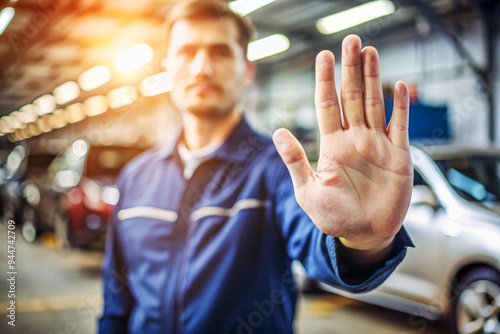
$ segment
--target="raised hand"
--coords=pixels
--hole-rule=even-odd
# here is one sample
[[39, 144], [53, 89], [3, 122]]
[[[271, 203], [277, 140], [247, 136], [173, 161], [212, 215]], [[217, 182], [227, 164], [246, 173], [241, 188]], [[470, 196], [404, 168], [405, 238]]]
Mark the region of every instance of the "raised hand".
[[343, 244], [351, 248], [361, 250], [380, 250], [389, 245], [401, 227], [409, 205], [412, 190], [413, 170], [409, 148], [408, 131], [409, 104], [407, 86], [402, 82], [396, 82], [393, 113], [388, 127], [386, 128], [382, 87], [380, 78], [378, 54], [375, 48], [367, 47], [362, 50], [359, 36], [351, 35], [345, 38], [342, 45], [341, 110], [334, 81], [334, 55], [328, 51], [322, 51], [316, 58], [316, 81], [315, 102], [321, 138], [317, 173], [312, 169], [299, 142], [288, 130], [280, 129], [273, 134], [274, 142], [291, 175], [297, 201], [320, 230], [327, 234], [340, 237]]

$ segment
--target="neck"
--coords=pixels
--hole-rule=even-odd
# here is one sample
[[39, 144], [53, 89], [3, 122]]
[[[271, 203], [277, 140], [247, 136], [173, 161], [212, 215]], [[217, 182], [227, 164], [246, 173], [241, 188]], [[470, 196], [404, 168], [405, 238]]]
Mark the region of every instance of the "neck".
[[230, 134], [240, 121], [242, 116], [240, 111], [235, 109], [223, 118], [208, 118], [199, 117], [190, 113], [184, 114], [182, 118], [183, 124], [183, 138], [185, 146], [189, 149], [200, 149], [205, 147], [222, 143]]

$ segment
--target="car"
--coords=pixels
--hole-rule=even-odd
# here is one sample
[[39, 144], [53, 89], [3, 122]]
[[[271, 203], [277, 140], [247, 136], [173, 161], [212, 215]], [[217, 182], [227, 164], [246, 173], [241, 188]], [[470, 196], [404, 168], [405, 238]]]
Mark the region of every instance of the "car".
[[57, 156], [48, 168], [45, 180], [37, 184], [30, 184], [31, 188], [27, 194], [38, 192], [37, 201], [30, 201], [31, 206], [25, 211], [32, 211], [31, 215], [25, 214], [32, 222], [24, 220], [22, 224], [31, 224], [33, 228], [32, 235], [40, 234], [39, 229], [54, 232], [57, 250], [66, 250], [72, 248], [80, 248], [103, 249], [105, 244], [105, 238], [108, 220], [113, 209], [119, 198], [119, 191], [114, 185], [115, 178], [126, 163], [144, 151], [144, 148], [129, 147], [113, 145], [93, 145], [83, 140], [77, 140], [63, 153]]
[[56, 153], [49, 153], [31, 152], [23, 145], [18, 145], [9, 153], [2, 169], [3, 179], [0, 183], [0, 212], [2, 216], [2, 222], [6, 223], [9, 219], [19, 223], [23, 230], [23, 236], [29, 241], [34, 237], [30, 232], [30, 226], [27, 230], [23, 229], [28, 225], [23, 225], [23, 221], [27, 221], [27, 215], [30, 215], [30, 202], [37, 201], [39, 193], [33, 191], [33, 184], [37, 184], [42, 181], [47, 172], [49, 166], [56, 156]]
[[414, 166], [414, 185], [410, 207], [403, 224], [417, 247], [408, 249], [406, 258], [383, 284], [373, 291], [362, 294], [353, 294], [323, 283], [318, 283], [320, 288], [340, 295], [408, 313], [412, 322], [419, 325], [419, 318], [434, 320], [440, 319], [447, 322], [451, 333], [500, 333], [500, 151], [493, 149], [466, 148], [455, 145], [412, 145], [411, 154]]

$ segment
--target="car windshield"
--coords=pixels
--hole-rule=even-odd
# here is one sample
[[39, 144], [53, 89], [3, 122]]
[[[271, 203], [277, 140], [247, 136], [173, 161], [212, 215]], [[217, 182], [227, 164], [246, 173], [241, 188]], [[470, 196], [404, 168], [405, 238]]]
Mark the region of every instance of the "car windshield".
[[460, 196], [469, 201], [481, 202], [500, 201], [500, 156], [486, 155], [460, 155], [451, 159], [437, 160], [436, 163], [443, 173], [449, 182], [454, 188]]
[[99, 179], [104, 178], [115, 178], [123, 167], [127, 163], [140, 153], [144, 151], [142, 149], [125, 147], [107, 146], [92, 146], [89, 151], [87, 156], [85, 172], [84, 173], [86, 177]]

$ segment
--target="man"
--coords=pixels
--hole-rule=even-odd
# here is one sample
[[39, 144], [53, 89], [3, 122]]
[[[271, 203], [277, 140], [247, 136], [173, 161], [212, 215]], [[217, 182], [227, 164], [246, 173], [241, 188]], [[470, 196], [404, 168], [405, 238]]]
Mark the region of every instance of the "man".
[[309, 276], [354, 292], [366, 291], [380, 285], [402, 260], [411, 241], [402, 227], [411, 194], [413, 172], [408, 143], [408, 93], [404, 83], [398, 82], [395, 88], [395, 107], [390, 124], [386, 129], [377, 53], [373, 47], [362, 48], [358, 36], [349, 36], [343, 41], [341, 102], [343, 111], [343, 122], [334, 84], [334, 56], [325, 50], [318, 55], [316, 65], [316, 105], [321, 138], [320, 158], [317, 172], [313, 171], [299, 142], [286, 130], [277, 130], [271, 140], [254, 132], [243, 118], [240, 102], [244, 89], [252, 83], [256, 65], [246, 59], [246, 49], [251, 36], [251, 27], [247, 21], [232, 13], [224, 2], [203, 0], [180, 1], [171, 11], [167, 23], [167, 70], [173, 77], [175, 85], [170, 98], [182, 116], [183, 129], [173, 142], [144, 154], [126, 167], [117, 182], [121, 195], [109, 231], [107, 248], [103, 265], [104, 309], [99, 324], [100, 333], [292, 333], [297, 290], [289, 267], [293, 259], [303, 262]]

